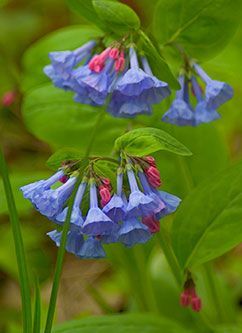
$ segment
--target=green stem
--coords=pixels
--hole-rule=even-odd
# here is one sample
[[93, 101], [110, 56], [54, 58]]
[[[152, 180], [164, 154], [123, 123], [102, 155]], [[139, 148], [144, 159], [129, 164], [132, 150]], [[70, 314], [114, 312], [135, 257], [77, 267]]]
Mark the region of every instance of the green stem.
[[[75, 187], [71, 196], [66, 219], [63, 226], [62, 235], [59, 249], [58, 250], [56, 266], [54, 275], [53, 282], [48, 311], [45, 329], [44, 333], [51, 333], [56, 305], [57, 298], [60, 281], [62, 271], [66, 245], [67, 239], [67, 235], [70, 227], [71, 219], [71, 215], [74, 204], [75, 196], [77, 192], [79, 185], [81, 181], [82, 172], [80, 174], [75, 185]], [[88, 158], [94, 142], [97, 130], [101, 122], [104, 117], [104, 113], [100, 111], [100, 113], [97, 117], [90, 139], [90, 140], [85, 153], [84, 160]]]
[[2, 176], [8, 207], [10, 219], [13, 235], [19, 275], [21, 293], [22, 303], [23, 325], [23, 333], [30, 333], [32, 330], [32, 322], [31, 299], [31, 293], [29, 284], [29, 280], [27, 267], [26, 258], [20, 224], [17, 211], [13, 194], [9, 178], [6, 162], [2, 151], [0, 148], [0, 171]]
[[181, 271], [179, 266], [175, 255], [170, 244], [170, 243], [167, 232], [164, 228], [164, 227], [161, 226], [161, 229], [159, 233], [157, 233], [157, 235], [159, 239], [159, 245], [160, 245], [168, 263], [170, 267], [176, 281], [180, 289], [183, 281]]
[[38, 279], [36, 277], [35, 284], [35, 301], [34, 318], [33, 329], [33, 333], [40, 333], [41, 327], [41, 299], [39, 283]]

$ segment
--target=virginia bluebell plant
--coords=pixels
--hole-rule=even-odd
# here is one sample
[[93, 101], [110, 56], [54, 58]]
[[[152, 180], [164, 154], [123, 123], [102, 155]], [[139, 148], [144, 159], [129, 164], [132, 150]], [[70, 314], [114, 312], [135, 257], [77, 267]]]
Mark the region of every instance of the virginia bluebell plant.
[[[99, 175], [95, 168], [95, 163], [91, 158], [88, 167], [84, 170], [82, 180], [79, 185], [74, 201], [67, 241], [66, 250], [81, 258], [105, 258], [104, 244], [114, 243], [118, 242], [130, 247], [136, 244], [147, 242], [153, 234], [159, 231], [159, 219], [175, 211], [181, 201], [178, 197], [158, 189], [161, 185], [161, 178], [153, 157], [138, 157], [125, 155], [121, 160], [117, 170], [117, 180], [116, 189], [111, 183], [109, 178]], [[22, 187], [21, 189], [25, 198], [31, 201], [35, 209], [55, 223], [61, 228], [67, 216], [68, 202], [78, 178], [78, 163], [69, 162], [63, 165], [53, 176], [46, 180], [41, 180]], [[59, 247], [62, 231], [58, 229], [47, 234]], [[85, 194], [89, 197], [89, 203], [85, 202]]]
[[122, 43], [116, 42], [111, 46], [102, 51], [100, 54], [95, 54], [95, 49], [98, 48], [96, 41], [91, 41], [76, 50], [72, 51], [51, 52], [49, 56], [52, 63], [44, 68], [44, 73], [50, 77], [55, 86], [66, 90], [70, 90], [75, 93], [74, 100], [79, 103], [97, 106], [101, 106], [107, 103], [107, 111], [115, 117], [127, 117], [131, 118], [139, 114], [151, 114], [152, 110], [152, 105], [159, 103], [171, 93], [168, 84], [157, 79], [153, 74], [146, 57], [138, 57], [137, 53], [134, 46], [127, 47]]
[[[214, 80], [211, 79], [199, 65], [194, 63], [190, 68], [188, 73], [182, 73], [179, 78], [179, 82], [182, 88], [176, 92], [176, 96], [169, 110], [163, 115], [162, 120], [169, 123], [181, 126], [196, 126], [203, 123], [208, 123], [221, 117], [217, 110], [219, 107], [233, 97], [233, 88], [226, 83]], [[205, 85], [205, 89], [200, 84], [198, 80], [202, 81]]]

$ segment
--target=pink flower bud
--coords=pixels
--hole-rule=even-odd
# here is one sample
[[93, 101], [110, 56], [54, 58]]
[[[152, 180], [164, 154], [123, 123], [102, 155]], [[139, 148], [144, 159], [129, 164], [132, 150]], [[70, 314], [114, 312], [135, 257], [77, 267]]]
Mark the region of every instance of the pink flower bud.
[[101, 203], [102, 207], [104, 206], [109, 202], [111, 198], [111, 194], [109, 190], [106, 186], [100, 186], [99, 188], [99, 192], [101, 199]]
[[188, 307], [190, 304], [191, 299], [190, 298], [189, 290], [184, 290], [186, 291], [183, 291], [180, 297], [180, 302], [181, 306], [186, 307]]
[[59, 181], [63, 183], [63, 184], [67, 182], [69, 178], [67, 175], [62, 176], [59, 180]]
[[150, 156], [146, 156], [145, 159], [151, 166], [156, 167], [156, 162], [154, 157]]
[[109, 57], [115, 60], [118, 59], [119, 55], [119, 49], [117, 48], [112, 48], [109, 53]]
[[122, 72], [124, 70], [125, 66], [125, 58], [124, 53], [122, 50], [118, 59], [116, 59], [114, 67], [115, 69], [115, 71], [120, 72]]
[[202, 306], [201, 300], [197, 295], [196, 297], [192, 297], [191, 300], [191, 306], [193, 311], [198, 312], [201, 310]]
[[2, 106], [7, 107], [11, 106], [15, 101], [16, 97], [16, 93], [13, 91], [9, 91], [3, 94], [2, 98], [1, 102]]
[[156, 188], [161, 186], [161, 180], [159, 171], [156, 167], [152, 166], [149, 167], [149, 168], [145, 170], [145, 172], [147, 176], [148, 181], [152, 187]]
[[152, 215], [148, 216], [142, 218], [142, 223], [148, 227], [150, 232], [152, 233], [156, 233], [160, 231], [160, 223], [157, 219], [156, 221], [155, 217]]

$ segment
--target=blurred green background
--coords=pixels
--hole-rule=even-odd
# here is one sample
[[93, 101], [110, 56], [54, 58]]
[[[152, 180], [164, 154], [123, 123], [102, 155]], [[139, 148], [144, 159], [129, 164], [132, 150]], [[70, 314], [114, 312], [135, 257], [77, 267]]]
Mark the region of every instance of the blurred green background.
[[[14, 102], [8, 106], [0, 105], [0, 140], [3, 145], [11, 173], [11, 179], [22, 224], [25, 245], [33, 275], [39, 275], [44, 312], [47, 307], [57, 249], [45, 235], [53, 227], [50, 222], [33, 210], [27, 201], [23, 199], [18, 189], [22, 185], [49, 175], [51, 171], [44, 165], [55, 148], [31, 134], [23, 120], [21, 109], [23, 94], [23, 56], [26, 50], [40, 38], [50, 32], [69, 25], [85, 23], [68, 9], [64, 1], [56, 0], [0, 0], [0, 101], [8, 91], [14, 92]], [[138, 246], [131, 250], [115, 246], [108, 250], [109, 259], [98, 261], [81, 261], [66, 253], [65, 262], [58, 301], [57, 322], [94, 314], [115, 313], [127, 311], [145, 311], [156, 312], [166, 317], [181, 323], [186, 327], [199, 327], [199, 322], [205, 317], [213, 323], [219, 323], [211, 295], [207, 294], [202, 269], [195, 272], [199, 291], [204, 301], [204, 309], [202, 315], [198, 317], [179, 307], [179, 291], [159, 247], [157, 238], [145, 246]], [[134, 125], [152, 125], [167, 130], [187, 146], [195, 155], [184, 162], [183, 168], [179, 169], [177, 158], [168, 153], [160, 153], [156, 155], [167, 190], [183, 197], [189, 192], [181, 170], [188, 169], [195, 186], [208, 177], [236, 161], [242, 157], [242, 90], [241, 86], [242, 68], [241, 64], [242, 44], [242, 26], [225, 50], [204, 65], [207, 71], [215, 78], [229, 82], [235, 88], [235, 98], [221, 109], [222, 118], [214, 124], [202, 126], [196, 129], [179, 129], [157, 122], [165, 107], [158, 107], [152, 118], [140, 117]], [[7, 214], [7, 208], [2, 185], [0, 184], [0, 306], [0, 332], [7, 333], [21, 332], [21, 315], [19, 290], [17, 280], [17, 268], [11, 231]], [[218, 276], [225, 299], [231, 299], [233, 307], [226, 307], [228, 322], [242, 321], [242, 247], [240, 246], [214, 262], [214, 271]], [[145, 0], [127, 0], [123, 2], [132, 6], [142, 19], [145, 26], [149, 26], [155, 1], [149, 3]], [[165, 226], [172, 222], [168, 219], [163, 222]], [[62, 119], [55, 119], [61, 124]]]

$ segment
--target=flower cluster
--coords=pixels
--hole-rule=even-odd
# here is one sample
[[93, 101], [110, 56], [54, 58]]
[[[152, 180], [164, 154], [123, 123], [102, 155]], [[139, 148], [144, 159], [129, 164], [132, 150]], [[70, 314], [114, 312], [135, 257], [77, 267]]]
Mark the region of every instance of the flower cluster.
[[138, 57], [138, 56], [133, 46], [129, 47], [129, 51], [122, 43], [116, 42], [113, 47], [108, 47], [100, 53], [96, 55], [95, 51], [98, 47], [95, 41], [90, 41], [74, 51], [51, 52], [49, 56], [52, 63], [44, 68], [45, 74], [50, 77], [55, 86], [66, 90], [70, 90], [75, 93], [74, 100], [79, 103], [97, 106], [101, 106], [107, 103], [107, 111], [115, 117], [126, 117], [131, 118], [139, 114], [151, 114], [153, 104], [158, 104], [171, 93], [168, 84], [157, 79], [153, 74], [146, 57]]
[[197, 294], [195, 285], [193, 280], [190, 276], [186, 281], [184, 286], [184, 290], [181, 295], [180, 298], [180, 302], [181, 306], [186, 307], [191, 306], [192, 310], [196, 312], [198, 312], [200, 311], [202, 307], [202, 303], [200, 298]]
[[[162, 119], [163, 121], [181, 126], [196, 126], [202, 123], [208, 123], [221, 117], [217, 111], [219, 107], [233, 97], [233, 88], [226, 83], [212, 80], [198, 64], [192, 64], [192, 74], [190, 78], [187, 75], [183, 74], [178, 78], [181, 86], [180, 90], [176, 92], [176, 96], [170, 108], [164, 115]], [[205, 89], [199, 85], [197, 76], [205, 83]]]
[[[68, 201], [76, 185], [77, 189], [71, 214], [70, 226], [67, 239], [66, 250], [81, 258], [101, 258], [106, 256], [102, 245], [119, 242], [129, 247], [139, 243], [145, 243], [151, 238], [152, 234], [159, 231], [159, 219], [175, 211], [180, 202], [179, 198], [166, 192], [158, 190], [161, 185], [160, 175], [153, 157], [138, 157], [126, 155], [121, 161], [117, 170], [117, 183], [114, 187], [108, 178], [104, 177], [95, 170], [95, 164], [92, 160], [82, 173], [84, 178], [80, 181], [78, 175], [78, 163], [68, 162], [51, 177], [22, 187], [21, 189], [25, 198], [30, 200], [36, 209], [42, 214], [61, 227], [66, 219], [68, 208]], [[49, 237], [59, 246], [62, 230], [55, 230], [48, 233]]]

